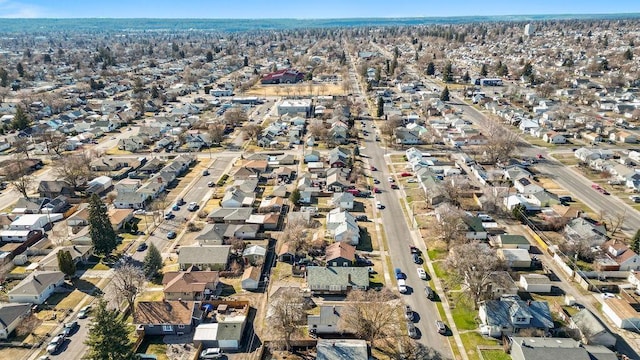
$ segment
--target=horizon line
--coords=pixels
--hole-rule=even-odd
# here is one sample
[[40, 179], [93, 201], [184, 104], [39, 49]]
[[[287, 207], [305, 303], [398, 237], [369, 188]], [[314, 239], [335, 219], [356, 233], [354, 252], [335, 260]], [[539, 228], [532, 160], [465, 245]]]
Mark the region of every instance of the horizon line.
[[479, 18], [502, 17], [530, 17], [545, 16], [549, 17], [556, 16], [560, 17], [583, 16], [640, 16], [640, 12], [636, 12], [622, 13], [618, 12], [606, 13], [541, 13], [533, 14], [473, 15], [420, 16], [396, 16], [386, 17], [382, 16], [362, 17], [330, 17], [308, 18], [293, 17], [271, 18], [257, 18], [253, 17], [249, 18], [232, 18], [234, 17], [222, 18], [184, 17], [175, 18], [167, 17], [38, 17], [28, 18], [6, 17], [0, 17], [0, 21], [7, 20], [108, 20], [134, 20], [138, 19], [149, 20], [242, 20], [293, 20], [300, 21], [323, 20], [357, 20], [361, 19], [374, 20], [413, 19], [441, 19], [464, 18]]

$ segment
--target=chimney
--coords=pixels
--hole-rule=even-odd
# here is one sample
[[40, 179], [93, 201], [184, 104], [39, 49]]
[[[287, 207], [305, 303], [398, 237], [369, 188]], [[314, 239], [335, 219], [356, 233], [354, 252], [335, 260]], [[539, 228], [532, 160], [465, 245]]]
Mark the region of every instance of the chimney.
[[351, 275], [349, 272], [348, 277], [348, 283], [352, 283]]

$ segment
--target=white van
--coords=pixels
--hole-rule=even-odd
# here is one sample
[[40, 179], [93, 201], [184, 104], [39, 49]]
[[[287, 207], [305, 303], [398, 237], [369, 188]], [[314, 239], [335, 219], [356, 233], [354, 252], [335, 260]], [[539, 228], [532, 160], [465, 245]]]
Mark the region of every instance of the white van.
[[376, 201], [376, 208], [379, 209], [383, 209], [383, 206], [380, 201]]
[[407, 292], [406, 282], [407, 281], [403, 279], [399, 279], [397, 280], [398, 288], [399, 292], [404, 294], [405, 293]]

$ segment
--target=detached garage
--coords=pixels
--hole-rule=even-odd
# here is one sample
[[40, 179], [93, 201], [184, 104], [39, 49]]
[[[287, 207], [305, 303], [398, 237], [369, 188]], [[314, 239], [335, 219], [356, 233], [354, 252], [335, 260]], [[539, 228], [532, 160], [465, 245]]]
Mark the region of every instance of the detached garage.
[[608, 299], [605, 299], [602, 304], [602, 311], [618, 328], [634, 330], [640, 327], [640, 315], [627, 301], [616, 298], [612, 298]]
[[538, 274], [525, 274], [520, 276], [520, 287], [528, 292], [541, 293], [550, 293], [552, 285], [550, 279], [546, 275]]

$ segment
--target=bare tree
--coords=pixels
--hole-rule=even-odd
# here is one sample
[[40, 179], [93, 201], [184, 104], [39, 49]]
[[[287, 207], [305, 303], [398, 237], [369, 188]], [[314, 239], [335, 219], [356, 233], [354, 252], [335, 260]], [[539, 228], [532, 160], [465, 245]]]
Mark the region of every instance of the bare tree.
[[28, 159], [29, 159], [29, 155], [30, 141], [26, 138], [18, 138], [13, 142], [12, 146], [15, 150], [16, 153], [20, 154], [24, 154], [24, 156]]
[[353, 290], [347, 295], [346, 302], [347, 303], [341, 315], [338, 325], [340, 329], [354, 334], [369, 341], [373, 347], [375, 341], [384, 337], [393, 335], [397, 328], [398, 314], [402, 306], [401, 302], [397, 300], [396, 296], [388, 288], [384, 288], [379, 291], [369, 290], [370, 291]]
[[115, 269], [112, 280], [115, 291], [115, 296], [119, 303], [126, 301], [131, 311], [134, 312], [134, 302], [136, 297], [141, 290], [145, 280], [145, 276], [142, 269], [128, 263], [126, 263]]
[[452, 248], [449, 255], [446, 260], [446, 266], [452, 276], [452, 281], [463, 285], [463, 289], [473, 301], [477, 309], [478, 303], [485, 298], [488, 284], [490, 283], [491, 273], [505, 268], [504, 264], [497, 256], [495, 251], [476, 241], [459, 245]]
[[391, 359], [416, 360], [442, 360], [445, 358], [439, 352], [432, 348], [424, 345], [406, 336], [400, 336], [387, 339], [388, 345], [384, 348], [392, 349], [393, 353], [389, 354]]
[[267, 322], [270, 328], [277, 336], [287, 350], [291, 349], [291, 339], [294, 335], [302, 332], [302, 327], [306, 322], [306, 314], [304, 310], [304, 301], [300, 289], [296, 287], [290, 287], [288, 288], [282, 288], [277, 294], [277, 296], [271, 298], [270, 307], [271, 315], [267, 317]]
[[322, 141], [326, 141], [328, 135], [328, 131], [324, 125], [322, 123], [316, 122], [310, 126], [308, 130], [310, 134], [314, 137], [316, 141], [320, 140]]
[[15, 330], [17, 335], [22, 337], [28, 335], [37, 336], [33, 333], [42, 322], [42, 320], [38, 319], [33, 313], [29, 313], [29, 315], [23, 318], [20, 322], [18, 326]]
[[225, 112], [224, 117], [225, 123], [234, 127], [238, 126], [248, 120], [248, 117], [245, 111], [240, 108], [231, 108]]
[[208, 133], [210, 137], [213, 144], [221, 144], [224, 138], [224, 133], [225, 127], [223, 124], [219, 123], [215, 123], [208, 126]]
[[28, 198], [28, 193], [34, 180], [34, 179], [26, 165], [24, 155], [19, 155], [21, 156], [17, 156], [16, 160], [9, 165], [8, 169], [6, 169], [6, 180], [11, 184], [26, 198]]
[[88, 152], [81, 152], [83, 153], [71, 154], [61, 157], [55, 164], [54, 172], [58, 177], [76, 190], [87, 180], [91, 172], [90, 168], [91, 156]]
[[247, 136], [257, 142], [258, 138], [258, 137], [262, 132], [262, 126], [258, 124], [248, 124], [243, 127], [243, 130]]
[[484, 146], [488, 160], [493, 163], [510, 158], [511, 154], [515, 151], [519, 141], [517, 135], [506, 129], [502, 126], [493, 121], [490, 121], [484, 133], [487, 139], [487, 142]]
[[305, 253], [309, 250], [310, 244], [307, 238], [307, 225], [305, 221], [299, 217], [294, 220], [288, 221], [282, 233], [281, 239], [283, 243], [289, 244], [289, 250], [294, 252], [296, 254], [300, 254]]
[[462, 230], [466, 228], [463, 218], [465, 214], [461, 209], [451, 206], [444, 211], [440, 212], [434, 229], [439, 238], [446, 244], [446, 249], [449, 250], [451, 246], [458, 242], [462, 239], [463, 232]]

